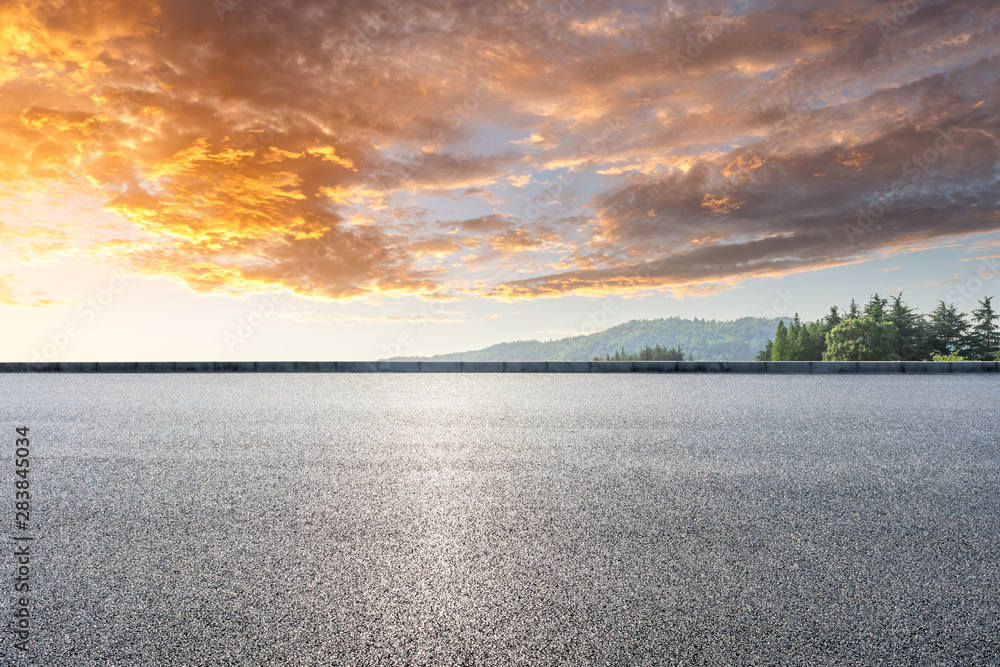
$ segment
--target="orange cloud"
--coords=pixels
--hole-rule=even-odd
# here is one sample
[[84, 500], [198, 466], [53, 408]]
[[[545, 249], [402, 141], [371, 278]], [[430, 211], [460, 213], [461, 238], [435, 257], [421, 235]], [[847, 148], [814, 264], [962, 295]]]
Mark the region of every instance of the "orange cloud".
[[[884, 41], [875, 22], [893, 12], [891, 1], [744, 5], [734, 16], [732, 3], [637, 3], [627, 11], [603, 1], [578, 5], [571, 19], [554, 22], [546, 11], [517, 2], [409, 4], [366, 39], [349, 38], [371, 10], [365, 3], [241, 3], [238, 11], [219, 12], [205, 0], [98, 0], [54, 6], [17, 0], [0, 9], [0, 185], [46, 202], [54, 191], [103, 200], [111, 230], [78, 221], [34, 221], [28, 213], [3, 212], [3, 238], [23, 241], [38, 261], [74, 254], [115, 260], [145, 274], [171, 277], [198, 291], [238, 293], [283, 289], [318, 299], [360, 299], [410, 295], [446, 300], [472, 282], [470, 272], [503, 267], [496, 275], [531, 272], [533, 278], [484, 286], [477, 295], [507, 298], [667, 289], [685, 293], [734, 285], [746, 277], [805, 271], [903, 251], [915, 244], [997, 229], [994, 144], [1000, 113], [997, 91], [998, 6], [984, 0], [923, 6], [918, 20]], [[883, 212], [862, 228], [857, 217], [877, 204]], [[694, 52], [689, 44], [708, 29], [712, 38]], [[662, 261], [648, 274], [632, 271]]]
[[0, 304], [15, 307], [45, 307], [56, 305], [57, 301], [42, 297], [43, 292], [35, 291], [30, 294], [26, 294], [16, 289], [15, 285], [20, 281], [12, 274], [7, 274], [0, 274]]
[[445, 256], [459, 251], [463, 248], [461, 245], [452, 241], [445, 239], [436, 239], [412, 243], [408, 245], [408, 250], [416, 255], [431, 255], [437, 257]]

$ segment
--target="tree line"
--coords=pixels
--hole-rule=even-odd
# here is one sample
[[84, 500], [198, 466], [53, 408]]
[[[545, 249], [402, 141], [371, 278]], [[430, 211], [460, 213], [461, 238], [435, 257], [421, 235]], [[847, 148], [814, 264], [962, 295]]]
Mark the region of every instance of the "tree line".
[[778, 323], [775, 335], [757, 355], [756, 361], [918, 361], [1000, 360], [1000, 337], [996, 323], [997, 315], [991, 304], [992, 297], [985, 297], [970, 314], [960, 313], [954, 304], [939, 303], [930, 314], [920, 314], [903, 302], [901, 294], [885, 299], [875, 293], [862, 310], [853, 299], [845, 311], [833, 306], [825, 317], [813, 322], [802, 323], [797, 314], [787, 326], [782, 320]]
[[642, 350], [637, 353], [626, 353], [623, 345], [620, 350], [616, 350], [613, 355], [608, 352], [603, 359], [599, 356], [594, 356], [592, 361], [680, 361], [684, 360], [684, 353], [680, 346], [670, 348], [664, 347], [658, 343], [653, 346], [647, 346]]

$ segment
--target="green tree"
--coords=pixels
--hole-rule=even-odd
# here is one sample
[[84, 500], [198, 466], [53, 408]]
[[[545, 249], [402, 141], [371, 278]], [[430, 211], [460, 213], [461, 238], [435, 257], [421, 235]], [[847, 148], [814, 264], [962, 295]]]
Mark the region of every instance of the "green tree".
[[822, 355], [824, 361], [871, 361], [898, 360], [898, 335], [895, 324], [891, 322], [879, 322], [867, 316], [862, 318], [846, 320], [832, 329], [826, 336], [827, 351]]
[[803, 344], [800, 356], [801, 360], [810, 361], [817, 361], [822, 360], [822, 356], [826, 345], [825, 341], [826, 335], [830, 328], [825, 321], [816, 321], [808, 324], [808, 331], [803, 333], [803, 339], [807, 342]]
[[624, 352], [626, 351], [623, 345], [620, 350], [615, 350], [614, 355], [606, 354], [605, 361], [621, 361], [630, 360], [628, 355]]
[[822, 355], [825, 348], [825, 337], [827, 329], [825, 322], [803, 323], [796, 312], [792, 321], [786, 326], [780, 319], [774, 339], [768, 339], [766, 347], [758, 353], [756, 360], [791, 361], [817, 361], [822, 359]]
[[827, 326], [827, 330], [832, 329], [844, 319], [841, 315], [837, 306], [832, 306], [829, 312], [824, 318], [824, 322]]
[[886, 316], [885, 308], [887, 304], [887, 299], [880, 298], [877, 292], [870, 299], [869, 303], [866, 305], [863, 316], [870, 317], [880, 323]]
[[897, 328], [899, 339], [899, 346], [897, 353], [900, 359], [905, 361], [925, 359], [928, 353], [926, 349], [926, 325], [923, 316], [919, 315], [902, 301], [902, 291], [898, 295], [891, 297], [892, 305], [885, 316], [885, 320], [893, 322]]
[[658, 343], [653, 347], [647, 346], [638, 353], [626, 353], [624, 346], [619, 350], [616, 350], [614, 355], [607, 353], [603, 359], [598, 355], [593, 358], [594, 361], [634, 361], [638, 360], [661, 361], [679, 361], [684, 359], [684, 354], [682, 350], [679, 346], [670, 348], [664, 347]]
[[775, 336], [772, 347], [772, 361], [785, 361], [789, 360], [788, 355], [788, 331], [783, 321], [779, 320]]
[[853, 297], [845, 315], [844, 319], [857, 319], [861, 316], [859, 311], [859, 307]]
[[802, 341], [802, 333], [803, 327], [798, 314], [796, 312], [793, 319], [788, 328], [787, 335], [787, 346], [784, 360], [794, 361], [799, 360], [801, 355]]
[[801, 325], [799, 333], [797, 350], [793, 360], [802, 361], [812, 361], [811, 357], [815, 346], [810, 332], [809, 325]]
[[974, 358], [984, 360], [991, 357], [998, 346], [998, 340], [997, 327], [994, 323], [998, 317], [991, 304], [992, 297], [985, 297], [980, 303], [980, 307], [972, 312], [973, 322], [969, 338], [969, 350]]
[[947, 305], [941, 300], [930, 316], [929, 330], [928, 351], [933, 354], [947, 355], [961, 350], [966, 341], [966, 332], [968, 328], [964, 313], [959, 313], [954, 304]]

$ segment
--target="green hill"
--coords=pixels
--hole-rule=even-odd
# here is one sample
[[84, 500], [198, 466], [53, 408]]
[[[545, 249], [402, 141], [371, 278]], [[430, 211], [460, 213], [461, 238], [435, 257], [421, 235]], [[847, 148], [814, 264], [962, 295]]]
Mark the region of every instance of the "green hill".
[[577, 336], [548, 342], [532, 341], [518, 341], [497, 344], [480, 350], [452, 353], [430, 357], [399, 357], [398, 360], [467, 361], [557, 361], [588, 360], [625, 348], [627, 353], [635, 353], [647, 346], [661, 345], [667, 347], [679, 346], [696, 360], [751, 361], [774, 334], [778, 320], [746, 317], [732, 321], [703, 320], [698, 318], [691, 320], [674, 317], [654, 320], [633, 320], [594, 334]]

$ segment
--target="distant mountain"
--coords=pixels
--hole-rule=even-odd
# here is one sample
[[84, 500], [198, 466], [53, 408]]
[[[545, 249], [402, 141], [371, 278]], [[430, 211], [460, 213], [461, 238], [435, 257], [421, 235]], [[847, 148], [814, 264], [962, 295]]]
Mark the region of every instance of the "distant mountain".
[[698, 318], [691, 320], [674, 317], [654, 320], [633, 320], [597, 333], [544, 342], [536, 341], [517, 341], [498, 344], [479, 350], [438, 355], [431, 357], [398, 357], [399, 360], [468, 361], [555, 361], [588, 360], [611, 353], [624, 347], [627, 353], [635, 353], [647, 346], [661, 345], [667, 347], [679, 346], [696, 360], [741, 361], [752, 360], [774, 334], [779, 320], [747, 317], [731, 321], [703, 320]]

